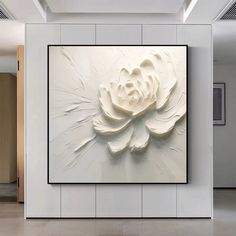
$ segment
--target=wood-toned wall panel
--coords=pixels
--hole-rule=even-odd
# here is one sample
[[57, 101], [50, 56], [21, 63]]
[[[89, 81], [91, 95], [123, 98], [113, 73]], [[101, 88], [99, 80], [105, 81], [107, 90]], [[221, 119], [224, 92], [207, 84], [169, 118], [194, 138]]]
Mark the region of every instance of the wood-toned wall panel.
[[24, 202], [24, 46], [19, 46], [17, 49], [17, 60], [18, 64], [17, 73], [17, 183], [18, 181], [17, 188], [17, 198], [18, 202]]
[[0, 73], [0, 183], [10, 183], [16, 181], [16, 79], [13, 75], [5, 73]]

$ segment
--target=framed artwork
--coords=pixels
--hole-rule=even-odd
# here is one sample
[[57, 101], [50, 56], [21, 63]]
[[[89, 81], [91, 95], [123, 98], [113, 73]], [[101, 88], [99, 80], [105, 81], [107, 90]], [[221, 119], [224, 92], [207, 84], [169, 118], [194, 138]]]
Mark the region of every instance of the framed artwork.
[[225, 119], [226, 108], [225, 103], [225, 83], [214, 83], [213, 88], [213, 124], [216, 125], [225, 125], [226, 120]]
[[189, 181], [187, 177], [188, 169], [188, 153], [187, 82], [187, 65], [188, 45], [182, 45], [48, 45], [48, 81], [47, 85], [48, 97], [48, 183], [53, 184], [126, 183], [185, 184]]

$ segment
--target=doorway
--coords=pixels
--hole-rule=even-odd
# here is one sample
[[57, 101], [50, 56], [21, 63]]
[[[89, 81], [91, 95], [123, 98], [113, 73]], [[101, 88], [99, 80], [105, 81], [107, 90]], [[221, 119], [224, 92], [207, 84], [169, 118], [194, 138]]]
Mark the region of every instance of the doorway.
[[214, 57], [213, 72], [214, 91], [213, 95], [214, 107], [214, 116], [213, 137], [214, 141], [213, 148], [214, 164], [213, 169], [214, 185], [214, 218], [219, 219], [223, 219], [227, 218], [236, 219], [236, 170], [235, 144], [236, 136], [236, 102], [236, 52], [236, 21], [221, 20], [213, 24]]
[[17, 175], [16, 142], [17, 141], [16, 136], [17, 132], [16, 131], [17, 127], [16, 122], [17, 118], [16, 103], [16, 90], [17, 92], [16, 83], [16, 77], [14, 74], [6, 73], [0, 73], [0, 128], [1, 132], [0, 139], [0, 201], [7, 202], [17, 201]]
[[16, 63], [17, 67], [17, 73], [0, 73], [0, 147], [0, 202], [15, 202], [24, 203], [24, 46], [18, 46], [17, 49]]

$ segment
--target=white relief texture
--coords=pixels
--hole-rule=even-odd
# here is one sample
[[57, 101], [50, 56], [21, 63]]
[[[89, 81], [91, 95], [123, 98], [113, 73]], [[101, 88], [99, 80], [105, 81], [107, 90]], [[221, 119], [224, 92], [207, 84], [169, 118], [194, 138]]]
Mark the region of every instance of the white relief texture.
[[49, 75], [49, 161], [50, 167], [49, 172], [50, 182], [101, 183], [130, 183], [134, 182], [177, 183], [186, 181], [186, 48], [182, 46], [101, 46], [54, 46], [50, 48]]

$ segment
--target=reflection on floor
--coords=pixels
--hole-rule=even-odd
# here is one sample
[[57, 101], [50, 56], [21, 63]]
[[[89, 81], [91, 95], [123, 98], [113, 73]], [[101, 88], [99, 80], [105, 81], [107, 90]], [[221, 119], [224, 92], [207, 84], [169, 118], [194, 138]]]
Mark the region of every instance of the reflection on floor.
[[[214, 218], [225, 221], [235, 221], [236, 224], [236, 189], [234, 190], [227, 189], [223, 190], [221, 189], [219, 190], [214, 190]], [[236, 236], [236, 231], [235, 234]]]
[[4, 183], [5, 184], [0, 183], [0, 202], [16, 202], [17, 198], [17, 183], [15, 182], [11, 183], [8, 183], [10, 184]]
[[213, 220], [188, 219], [170, 220], [165, 219], [151, 220], [148, 219], [144, 220], [66, 220], [23, 220], [23, 205], [14, 203], [0, 203], [0, 235], [3, 236], [80, 236], [159, 236], [236, 236], [236, 190], [216, 190], [214, 194], [215, 198], [215, 219]]

